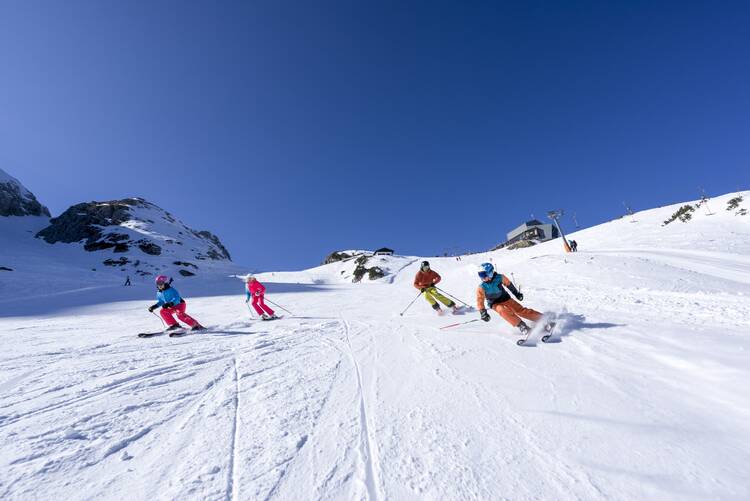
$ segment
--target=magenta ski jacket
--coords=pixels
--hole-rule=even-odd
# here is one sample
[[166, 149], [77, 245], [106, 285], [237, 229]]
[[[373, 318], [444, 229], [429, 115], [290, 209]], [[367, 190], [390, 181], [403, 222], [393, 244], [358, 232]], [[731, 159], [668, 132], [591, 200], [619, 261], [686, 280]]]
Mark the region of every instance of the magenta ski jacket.
[[247, 284], [247, 288], [246, 295], [248, 299], [252, 296], [264, 295], [266, 289], [258, 280], [254, 280], [254, 281]]

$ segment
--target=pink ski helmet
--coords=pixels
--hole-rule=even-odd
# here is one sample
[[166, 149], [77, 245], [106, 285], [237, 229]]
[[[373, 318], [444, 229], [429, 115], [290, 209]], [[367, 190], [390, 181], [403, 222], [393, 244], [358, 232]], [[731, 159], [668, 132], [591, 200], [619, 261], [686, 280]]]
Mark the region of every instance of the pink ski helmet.
[[169, 282], [169, 278], [165, 275], [158, 275], [155, 280], [156, 285], [159, 286], [165, 284]]

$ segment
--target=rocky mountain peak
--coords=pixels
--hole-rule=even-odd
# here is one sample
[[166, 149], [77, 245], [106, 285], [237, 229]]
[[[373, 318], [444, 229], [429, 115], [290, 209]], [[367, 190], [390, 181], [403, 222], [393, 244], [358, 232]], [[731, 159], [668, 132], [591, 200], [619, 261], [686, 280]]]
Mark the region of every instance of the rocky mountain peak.
[[16, 179], [0, 169], [0, 216], [43, 216], [50, 217], [50, 211], [38, 201], [35, 196]]

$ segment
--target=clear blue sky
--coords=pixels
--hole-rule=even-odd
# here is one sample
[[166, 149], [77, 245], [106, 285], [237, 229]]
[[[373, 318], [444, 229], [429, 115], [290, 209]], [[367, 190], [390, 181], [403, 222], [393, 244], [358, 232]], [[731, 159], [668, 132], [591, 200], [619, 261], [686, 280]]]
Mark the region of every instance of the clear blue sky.
[[699, 197], [699, 186], [714, 195], [750, 186], [750, 3], [675, 1], [457, 2], [315, 1], [214, 2], [158, 1], [7, 1], [0, 2], [0, 166], [23, 181], [56, 215], [75, 202], [141, 196], [166, 208], [192, 227], [217, 232], [237, 261], [259, 269], [296, 269], [317, 264], [330, 250], [390, 246], [403, 254], [435, 255], [449, 249], [485, 249], [503, 240], [507, 231], [529, 217], [562, 206], [586, 227], [622, 215], [624, 200], [637, 210]]

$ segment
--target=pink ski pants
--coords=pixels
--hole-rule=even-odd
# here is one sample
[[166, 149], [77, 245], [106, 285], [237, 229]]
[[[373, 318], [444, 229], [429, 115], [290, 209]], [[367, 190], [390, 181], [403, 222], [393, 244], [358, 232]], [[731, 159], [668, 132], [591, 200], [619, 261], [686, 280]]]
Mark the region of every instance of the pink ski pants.
[[272, 316], [274, 315], [274, 310], [273, 310], [265, 304], [263, 294], [258, 296], [253, 296], [252, 305], [258, 315], [262, 315], [264, 312]]
[[191, 327], [198, 325], [197, 321], [185, 313], [186, 307], [186, 303], [184, 302], [169, 308], [162, 308], [160, 312], [161, 317], [163, 318], [169, 328], [170, 327], [178, 322], [174, 319], [174, 315], [181, 321]]

